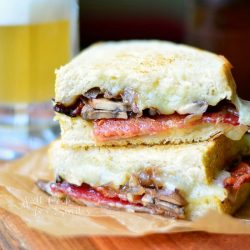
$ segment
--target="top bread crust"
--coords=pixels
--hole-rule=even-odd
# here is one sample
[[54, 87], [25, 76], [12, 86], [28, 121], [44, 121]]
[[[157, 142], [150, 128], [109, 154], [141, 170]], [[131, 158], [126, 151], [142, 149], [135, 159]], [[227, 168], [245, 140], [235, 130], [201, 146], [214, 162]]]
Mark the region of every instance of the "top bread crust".
[[[148, 108], [156, 108], [163, 114], [170, 114], [175, 112], [192, 103], [199, 101], [206, 101], [208, 105], [214, 106], [222, 100], [225, 99], [232, 101], [239, 110], [242, 105], [236, 94], [236, 87], [231, 72], [232, 66], [226, 58], [206, 51], [188, 46], [165, 41], [149, 40], [129, 40], [131, 41], [108, 42], [101, 42], [93, 45], [86, 49], [70, 62], [56, 71], [56, 101], [68, 105], [75, 101], [77, 97], [83, 94], [92, 88], [98, 87], [103, 91], [108, 91], [113, 95], [117, 95], [123, 92], [127, 88], [134, 90], [138, 95], [137, 105], [141, 111]], [[244, 122], [243, 115], [240, 111], [240, 120]]]

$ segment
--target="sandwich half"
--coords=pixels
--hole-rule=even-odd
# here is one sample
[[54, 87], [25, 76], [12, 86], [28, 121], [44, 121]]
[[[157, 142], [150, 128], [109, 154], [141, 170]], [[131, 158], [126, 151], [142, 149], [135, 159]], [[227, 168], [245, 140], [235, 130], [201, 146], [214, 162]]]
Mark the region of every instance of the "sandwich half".
[[89, 47], [68, 64], [57, 70], [54, 109], [61, 128], [61, 139], [53, 143], [50, 148], [50, 165], [54, 172], [54, 181], [50, 182], [41, 180], [37, 183], [40, 188], [50, 194], [63, 198], [67, 197], [81, 204], [129, 211], [144, 212], [168, 217], [192, 219], [201, 215], [211, 208], [220, 212], [233, 213], [246, 199], [250, 192], [250, 160], [245, 156], [250, 153], [247, 133], [250, 123], [250, 104], [237, 96], [235, 83], [231, 73], [231, 65], [224, 57], [190, 47], [162, 41], [135, 41], [128, 41], [99, 43]]
[[56, 71], [56, 92], [54, 108], [57, 114], [55, 119], [59, 120], [62, 131], [62, 143], [71, 147], [86, 146], [119, 145], [136, 145], [145, 144], [150, 145], [172, 143], [177, 144], [204, 141], [217, 137], [223, 134], [234, 140], [239, 140], [246, 132], [250, 123], [250, 107], [249, 103], [238, 98], [234, 81], [231, 72], [231, 65], [224, 57], [188, 46], [175, 44], [170, 42], [158, 41], [130, 41], [98, 43], [84, 50], [81, 54], [68, 64]]
[[68, 197], [81, 204], [130, 211], [144, 212], [168, 217], [192, 219], [203, 214], [210, 209], [214, 209], [220, 212], [233, 213], [246, 199], [250, 192], [250, 168], [249, 162], [242, 157], [250, 152], [246, 137], [234, 142], [222, 136], [212, 141], [178, 145], [133, 146], [121, 147], [90, 147], [74, 148], [64, 147], [61, 141], [54, 142], [50, 149], [50, 165], [55, 175], [55, 182], [48, 182], [39, 181], [38, 185], [47, 192], [58, 197]]

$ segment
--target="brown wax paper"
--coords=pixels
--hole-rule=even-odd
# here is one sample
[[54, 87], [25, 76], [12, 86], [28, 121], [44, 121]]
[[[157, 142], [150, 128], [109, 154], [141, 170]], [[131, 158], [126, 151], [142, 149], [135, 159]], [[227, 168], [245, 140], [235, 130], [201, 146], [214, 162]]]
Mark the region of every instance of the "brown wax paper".
[[57, 198], [48, 196], [37, 188], [35, 184], [35, 180], [42, 179], [52, 180], [52, 172], [48, 169], [47, 152], [47, 148], [34, 152], [19, 160], [5, 164], [0, 169], [0, 207], [19, 216], [28, 226], [57, 236], [92, 235], [108, 235], [131, 236], [136, 236], [154, 233], [162, 233], [192, 231], [204, 231], [213, 233], [236, 234], [250, 234], [250, 202], [243, 207], [234, 217], [211, 211], [202, 217], [194, 221], [175, 220], [153, 215], [138, 213], [130, 213], [99, 208], [87, 207], [78, 205], [68, 200], [64, 202]]

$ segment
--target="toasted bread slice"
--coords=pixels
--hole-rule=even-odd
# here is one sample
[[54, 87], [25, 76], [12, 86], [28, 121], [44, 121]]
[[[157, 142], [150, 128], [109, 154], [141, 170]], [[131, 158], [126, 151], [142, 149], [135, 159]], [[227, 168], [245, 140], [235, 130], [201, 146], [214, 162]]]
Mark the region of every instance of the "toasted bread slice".
[[250, 125], [250, 104], [243, 102], [237, 97], [234, 80], [231, 74], [231, 65], [224, 57], [205, 51], [187, 46], [164, 41], [148, 40], [130, 40], [132, 41], [111, 42], [97, 43], [88, 48], [68, 64], [56, 71], [56, 101], [68, 105], [72, 103], [81, 95], [93, 88], [97, 87], [115, 96], [122, 93], [126, 89], [132, 89], [137, 95], [137, 106], [140, 111], [150, 108], [155, 108], [162, 114], [171, 114], [184, 109], [188, 105], [199, 102], [205, 102], [209, 105], [215, 106], [222, 100], [226, 99], [232, 102], [237, 108], [239, 112], [239, 119], [241, 124]]
[[65, 147], [59, 140], [52, 144], [50, 151], [50, 164], [55, 171], [55, 173], [73, 184], [79, 185], [84, 182], [93, 185], [104, 185], [110, 182], [115, 186], [124, 185], [127, 181], [130, 175], [143, 169], [152, 168], [156, 169], [164, 173], [165, 182], [168, 184], [178, 181], [179, 185], [186, 190], [199, 183], [204, 184], [208, 184], [212, 183], [215, 177], [220, 170], [231, 165], [232, 160], [237, 159], [239, 154], [245, 152], [250, 149], [245, 143], [245, 139], [234, 142], [222, 136], [214, 140], [200, 143], [173, 145], [137, 146], [115, 147], [101, 147], [75, 148]]
[[151, 172], [151, 177], [155, 179], [160, 186], [170, 190], [178, 190], [187, 202], [185, 209], [185, 214], [186, 218], [193, 218], [198, 216], [210, 209], [215, 209], [221, 212], [230, 213], [234, 212], [245, 200], [250, 191], [249, 184], [244, 184], [237, 192], [233, 192], [223, 186], [224, 179], [230, 176], [229, 172], [224, 170], [232, 165], [233, 160], [238, 159], [238, 156], [249, 152], [249, 147], [244, 140], [234, 142], [222, 136], [212, 141], [199, 143], [176, 145], [141, 146], [111, 147], [68, 148], [63, 146], [60, 140], [53, 143], [50, 149], [50, 164], [55, 173], [55, 177], [77, 186], [84, 184], [90, 185], [92, 187], [105, 187], [109, 186], [113, 190], [121, 189], [130, 183], [132, 177]]

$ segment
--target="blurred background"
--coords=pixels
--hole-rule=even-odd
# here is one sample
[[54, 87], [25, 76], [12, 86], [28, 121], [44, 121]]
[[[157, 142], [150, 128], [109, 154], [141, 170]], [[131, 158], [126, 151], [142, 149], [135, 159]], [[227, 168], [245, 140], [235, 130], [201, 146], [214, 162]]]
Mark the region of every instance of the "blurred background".
[[233, 72], [238, 86], [238, 90], [241, 97], [250, 100], [250, 65], [249, 61], [250, 55], [250, 0], [146, 0], [135, 0], [131, 1], [123, 0], [80, 0], [80, 45], [81, 49], [96, 41], [103, 40], [138, 39], [161, 39], [190, 44], [202, 48], [218, 53], [227, 57], [234, 67]]

